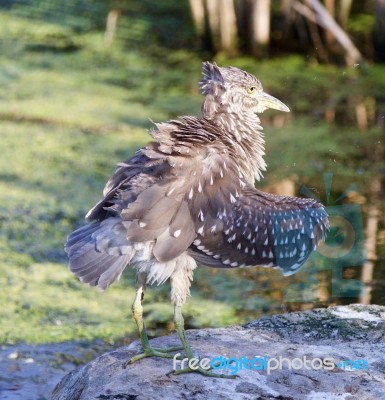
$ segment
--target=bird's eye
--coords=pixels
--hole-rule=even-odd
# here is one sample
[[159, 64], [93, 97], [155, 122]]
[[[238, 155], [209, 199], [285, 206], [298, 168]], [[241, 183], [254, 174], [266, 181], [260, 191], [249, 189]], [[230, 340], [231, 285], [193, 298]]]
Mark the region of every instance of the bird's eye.
[[254, 86], [247, 88], [247, 92], [250, 94], [254, 92], [256, 89], [256, 87]]

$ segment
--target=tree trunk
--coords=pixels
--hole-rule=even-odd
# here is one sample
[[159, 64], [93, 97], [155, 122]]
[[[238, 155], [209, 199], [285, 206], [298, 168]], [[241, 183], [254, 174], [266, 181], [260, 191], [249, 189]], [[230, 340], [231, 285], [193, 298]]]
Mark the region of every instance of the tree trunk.
[[236, 37], [237, 33], [236, 18], [234, 4], [234, 0], [220, 0], [220, 7], [218, 3], [219, 15], [219, 20], [220, 42], [220, 50], [224, 51], [228, 53], [236, 53]]
[[340, 0], [340, 6], [338, 14], [338, 21], [342, 28], [345, 29], [347, 24], [347, 23], [350, 13], [352, 5], [352, 0]]
[[378, 226], [381, 214], [379, 204], [382, 188], [381, 175], [377, 174], [374, 178], [371, 184], [369, 198], [368, 200], [370, 204], [368, 210], [368, 214], [365, 231], [365, 248], [367, 261], [364, 263], [362, 268], [361, 279], [364, 285], [364, 290], [360, 297], [360, 303], [365, 304], [371, 304], [371, 297], [373, 277], [375, 264], [377, 258], [376, 253]]
[[219, 46], [219, 2], [221, 0], [206, 0], [206, 9], [208, 20], [210, 31], [210, 35], [213, 47], [216, 50], [218, 50]]
[[205, 29], [205, 13], [204, 0], [189, 0], [189, 1], [191, 12], [192, 17], [197, 34], [199, 37], [203, 36]]
[[249, 47], [249, 37], [250, 27], [249, 21], [250, 9], [249, 0], [239, 0], [235, 2], [236, 10], [237, 29], [238, 35], [241, 40], [240, 44], [242, 49], [245, 50]]
[[305, 5], [296, 0], [297, 1], [293, 1], [293, 7], [297, 12], [331, 32], [339, 43], [345, 50], [346, 54], [345, 59], [347, 65], [354, 65], [360, 63], [363, 59], [361, 54], [344, 30], [339, 26], [335, 20], [318, 0], [305, 0], [308, 6]]
[[109, 46], [113, 43], [113, 40], [115, 35], [118, 19], [120, 15], [120, 10], [115, 9], [111, 9], [113, 10], [110, 10], [107, 16], [106, 27], [104, 38], [106, 45]]
[[[314, 45], [314, 48], [318, 57], [318, 59], [325, 63], [328, 63], [328, 54], [326, 49], [323, 43], [319, 30], [317, 22], [314, 22], [317, 20], [315, 15], [313, 11], [311, 10], [309, 11], [313, 14], [313, 18], [307, 18], [306, 20], [308, 27], [311, 39]], [[330, 36], [330, 31], [329, 34]]]
[[[377, 243], [378, 227], [383, 211], [383, 191], [382, 182], [384, 175], [381, 166], [384, 165], [385, 147], [383, 140], [379, 140], [375, 145], [373, 151], [370, 155], [371, 161], [374, 166], [379, 166], [371, 183], [368, 199], [369, 206], [367, 214], [368, 214], [365, 233], [365, 248], [367, 261], [363, 264], [361, 278], [364, 285], [364, 289], [359, 300], [363, 304], [370, 304], [375, 264], [377, 257], [376, 249]], [[379, 97], [376, 102], [376, 117], [375, 126], [384, 132], [385, 124], [383, 117], [385, 109], [383, 100]]]
[[289, 34], [292, 25], [295, 17], [293, 9], [291, 5], [291, 0], [282, 0], [282, 12], [284, 16], [284, 21], [283, 34], [285, 38], [287, 38]]
[[373, 42], [375, 54], [375, 60], [381, 62], [385, 62], [385, 0], [375, 0], [375, 12], [376, 20], [373, 33]]
[[[336, 44], [334, 35], [329, 30], [325, 30], [325, 36], [324, 34], [326, 44], [328, 49], [334, 51], [335, 49], [335, 44]], [[334, 18], [335, 18], [336, 11], [336, 7], [335, 0], [325, 0], [325, 6], [330, 15]]]
[[251, 28], [252, 38], [251, 49], [253, 54], [260, 57], [266, 55], [268, 47], [270, 40], [270, 29], [271, 7], [271, 0], [252, 0], [251, 7]]

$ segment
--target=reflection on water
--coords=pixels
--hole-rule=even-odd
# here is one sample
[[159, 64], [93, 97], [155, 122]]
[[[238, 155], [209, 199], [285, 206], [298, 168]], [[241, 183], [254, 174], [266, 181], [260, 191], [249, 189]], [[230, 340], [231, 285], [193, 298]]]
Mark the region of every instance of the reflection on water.
[[384, 260], [379, 258], [375, 264], [374, 275], [374, 279], [372, 285], [372, 293], [371, 304], [385, 305], [385, 271]]
[[[263, 316], [293, 311], [306, 310], [319, 307], [327, 307], [331, 305], [345, 305], [359, 302], [362, 285], [360, 281], [361, 267], [348, 267], [332, 270], [325, 267], [318, 256], [314, 256], [299, 273], [285, 278], [278, 270], [259, 267], [232, 270], [201, 267], [195, 270], [192, 288], [192, 299], [188, 299], [184, 311], [187, 328], [217, 327], [245, 323]], [[172, 308], [169, 298], [169, 284], [149, 289], [158, 293], [154, 296], [168, 309], [167, 318], [161, 317], [157, 320], [157, 313], [149, 311], [147, 322], [153, 336], [168, 333], [173, 329], [172, 316]], [[372, 304], [385, 305], [385, 270], [377, 263], [373, 284], [372, 299]], [[225, 307], [213, 307], [213, 302], [224, 305], [233, 310], [234, 318], [229, 321], [226, 315], [220, 315], [228, 312]], [[207, 319], [196, 318], [197, 314], [203, 314], [207, 315]]]
[[[334, 305], [358, 303], [363, 286], [360, 281], [361, 267], [345, 267], [340, 270], [334, 270], [320, 267], [314, 268], [316, 262], [313, 260], [296, 275], [286, 277], [282, 276], [280, 271], [258, 267], [240, 270], [224, 270], [200, 268], [194, 273], [194, 296], [198, 295], [208, 299], [213, 299], [233, 306], [240, 324], [263, 316], [290, 311], [303, 310]], [[378, 263], [375, 270], [371, 303], [385, 305], [385, 270]]]

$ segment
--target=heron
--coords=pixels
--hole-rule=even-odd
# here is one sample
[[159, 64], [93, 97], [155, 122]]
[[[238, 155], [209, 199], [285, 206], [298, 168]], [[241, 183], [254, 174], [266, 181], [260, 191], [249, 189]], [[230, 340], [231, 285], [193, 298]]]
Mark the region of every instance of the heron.
[[[254, 75], [235, 67], [220, 67], [214, 62], [204, 62], [199, 86], [204, 97], [200, 117], [188, 116], [156, 124], [149, 132], [153, 140], [137, 151], [134, 156], [119, 164], [104, 188], [103, 197], [86, 215], [86, 224], [68, 235], [65, 247], [69, 257], [69, 268], [81, 281], [104, 290], [119, 279], [124, 269], [129, 266], [136, 270], [136, 293], [132, 307], [133, 316], [139, 333], [143, 352], [132, 357], [128, 362], [132, 363], [150, 356], [169, 357], [176, 348], [166, 349], [152, 348], [144, 325], [142, 303], [146, 286], [170, 281], [175, 327], [187, 359], [193, 358], [193, 352], [186, 338], [182, 308], [189, 294], [194, 269], [200, 266], [223, 268], [241, 268], [255, 266], [279, 268], [285, 276], [297, 272], [324, 238], [329, 227], [327, 214], [322, 204], [313, 199], [269, 194], [256, 188], [255, 183], [261, 180], [266, 169], [263, 131], [259, 115], [267, 109], [275, 109], [285, 112], [291, 111], [284, 103], [264, 91], [261, 83]], [[197, 369], [202, 375], [217, 376], [213, 371]]]

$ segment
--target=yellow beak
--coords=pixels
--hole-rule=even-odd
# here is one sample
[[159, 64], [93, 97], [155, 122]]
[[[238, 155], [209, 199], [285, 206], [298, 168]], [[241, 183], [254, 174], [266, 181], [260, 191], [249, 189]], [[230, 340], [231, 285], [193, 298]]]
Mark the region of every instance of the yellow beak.
[[276, 98], [264, 92], [262, 92], [262, 93], [258, 95], [258, 101], [266, 108], [276, 109], [282, 111], [286, 112], [290, 112], [290, 109], [282, 102]]

